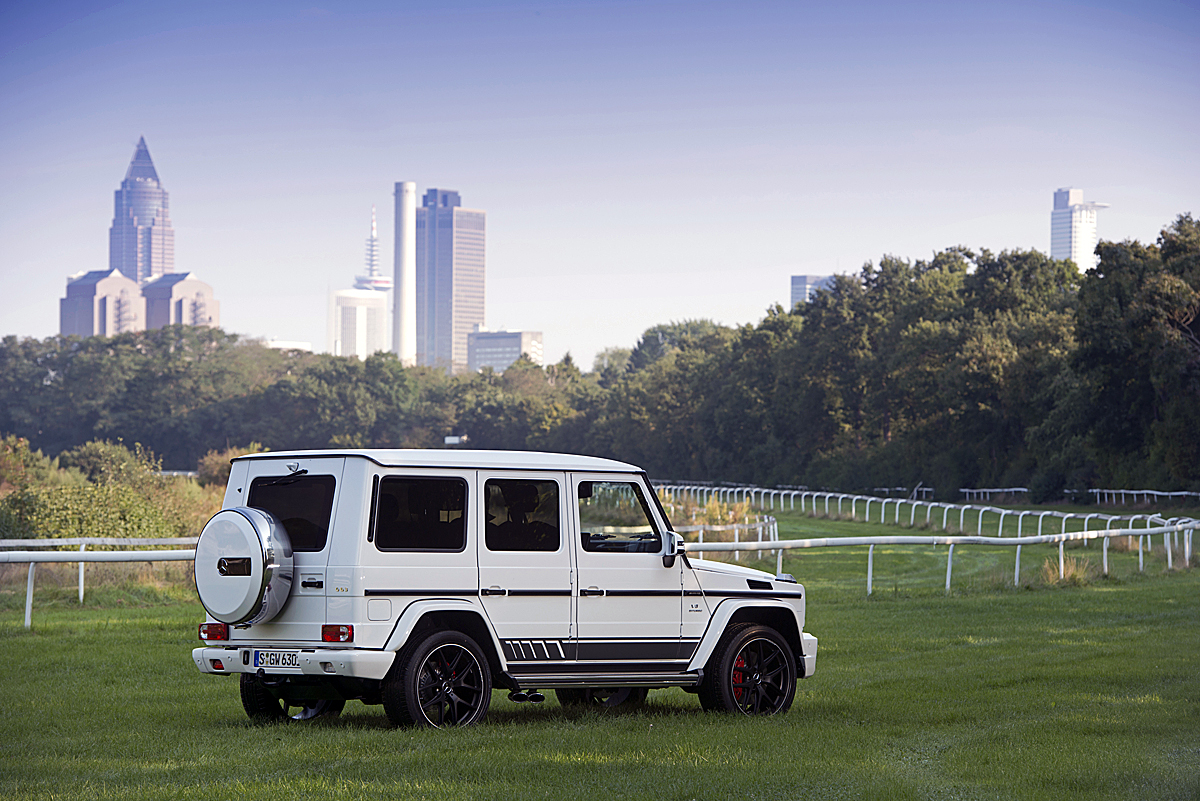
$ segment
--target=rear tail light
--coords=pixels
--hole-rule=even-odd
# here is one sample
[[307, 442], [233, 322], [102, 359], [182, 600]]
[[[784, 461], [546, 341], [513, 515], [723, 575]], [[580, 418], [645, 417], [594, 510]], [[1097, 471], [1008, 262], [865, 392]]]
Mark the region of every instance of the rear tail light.
[[322, 637], [323, 641], [332, 643], [341, 642], [349, 642], [353, 641], [353, 625], [322, 625]]
[[228, 625], [224, 623], [205, 623], [199, 625], [199, 638], [202, 640], [228, 640]]

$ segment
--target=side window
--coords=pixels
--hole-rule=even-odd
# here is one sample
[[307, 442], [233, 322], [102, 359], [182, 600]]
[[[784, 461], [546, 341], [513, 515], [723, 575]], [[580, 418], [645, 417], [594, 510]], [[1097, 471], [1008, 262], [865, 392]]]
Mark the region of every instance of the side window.
[[559, 511], [559, 492], [557, 482], [520, 479], [490, 479], [485, 484], [487, 515], [485, 530], [486, 548], [491, 551], [556, 551], [560, 548]]
[[652, 518], [639, 485], [633, 482], [614, 482], [584, 481], [579, 484], [580, 533], [584, 550], [592, 552], [656, 553], [661, 550], [662, 539], [652, 523]]
[[460, 479], [384, 477], [379, 484], [373, 536], [376, 548], [381, 551], [462, 551], [466, 544], [466, 524], [465, 509], [467, 489], [466, 482]]
[[281, 521], [287, 533], [294, 552], [318, 552], [324, 549], [327, 541], [335, 488], [335, 478], [330, 475], [304, 475], [295, 476], [258, 477], [251, 485], [246, 505], [271, 512]]

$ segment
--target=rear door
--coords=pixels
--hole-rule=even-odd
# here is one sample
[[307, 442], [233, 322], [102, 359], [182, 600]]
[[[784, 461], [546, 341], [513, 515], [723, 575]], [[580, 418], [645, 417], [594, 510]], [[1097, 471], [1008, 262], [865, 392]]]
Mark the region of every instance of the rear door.
[[294, 574], [289, 598], [279, 615], [269, 622], [234, 632], [236, 639], [295, 641], [321, 641], [321, 627], [326, 621], [327, 565], [345, 458], [250, 459], [244, 485], [233, 489], [244, 499], [243, 505], [267, 510], [281, 521], [292, 545]]
[[479, 585], [482, 603], [501, 641], [512, 674], [549, 672], [573, 657], [573, 579], [572, 550], [567, 534], [565, 476], [561, 473], [544, 471], [479, 471], [478, 542]]

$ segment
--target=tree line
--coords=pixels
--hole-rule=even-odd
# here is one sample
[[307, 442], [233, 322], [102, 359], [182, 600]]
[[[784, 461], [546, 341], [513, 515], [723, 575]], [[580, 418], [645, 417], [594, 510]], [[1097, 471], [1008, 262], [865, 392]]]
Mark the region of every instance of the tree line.
[[925, 483], [947, 498], [963, 486], [1029, 486], [1039, 500], [1092, 485], [1200, 489], [1200, 222], [1182, 214], [1151, 244], [1102, 242], [1097, 267], [1086, 272], [1035, 251], [974, 251], [958, 246], [915, 261], [886, 256], [789, 311], [774, 306], [759, 323], [732, 328], [701, 320], [655, 325], [631, 348], [609, 348], [585, 372], [568, 357], [543, 369], [523, 359], [504, 371], [452, 376], [434, 368], [405, 368], [389, 353], [359, 359], [267, 349], [259, 342], [215, 329], [175, 327], [105, 338], [4, 339], [0, 344], [0, 432], [19, 436], [51, 457], [96, 439], [140, 443], [173, 469], [193, 469], [207, 452], [256, 443], [270, 449], [345, 447], [441, 447], [445, 435], [468, 435], [470, 447], [554, 450], [604, 456], [640, 464], [654, 476], [859, 489]]

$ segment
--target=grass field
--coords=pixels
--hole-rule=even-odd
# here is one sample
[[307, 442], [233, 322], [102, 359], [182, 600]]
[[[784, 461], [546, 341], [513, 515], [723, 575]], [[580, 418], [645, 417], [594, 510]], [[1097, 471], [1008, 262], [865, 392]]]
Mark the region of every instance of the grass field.
[[[200, 675], [189, 660], [201, 607], [174, 589], [100, 581], [81, 609], [70, 586], [38, 585], [32, 632], [22, 629], [24, 582], [0, 594], [0, 796], [7, 799], [128, 798], [608, 798], [699, 799], [762, 798], [945, 798], [1194, 799], [1200, 797], [1200, 570], [1166, 572], [1161, 542], [1139, 575], [1135, 553], [1113, 552], [1110, 579], [1082, 570], [1078, 586], [1046, 583], [1040, 565], [1057, 550], [1026, 548], [1027, 582], [1012, 588], [1012, 549], [956, 548], [954, 590], [944, 595], [945, 548], [876, 549], [876, 593], [865, 598], [866, 548], [840, 548], [790, 555], [784, 567], [808, 587], [808, 630], [821, 638], [817, 675], [801, 683], [792, 712], [777, 718], [752, 720], [702, 712], [694, 697], [680, 690], [654, 691], [643, 711], [622, 715], [564, 711], [552, 699], [540, 706], [512, 704], [497, 692], [487, 723], [466, 731], [392, 730], [379, 709], [351, 701], [340, 719], [309, 725], [252, 726], [241, 711], [234, 679]], [[898, 532], [893, 528], [783, 515], [779, 521], [783, 537]], [[1071, 549], [1072, 556], [1099, 558], [1095, 545]]]

